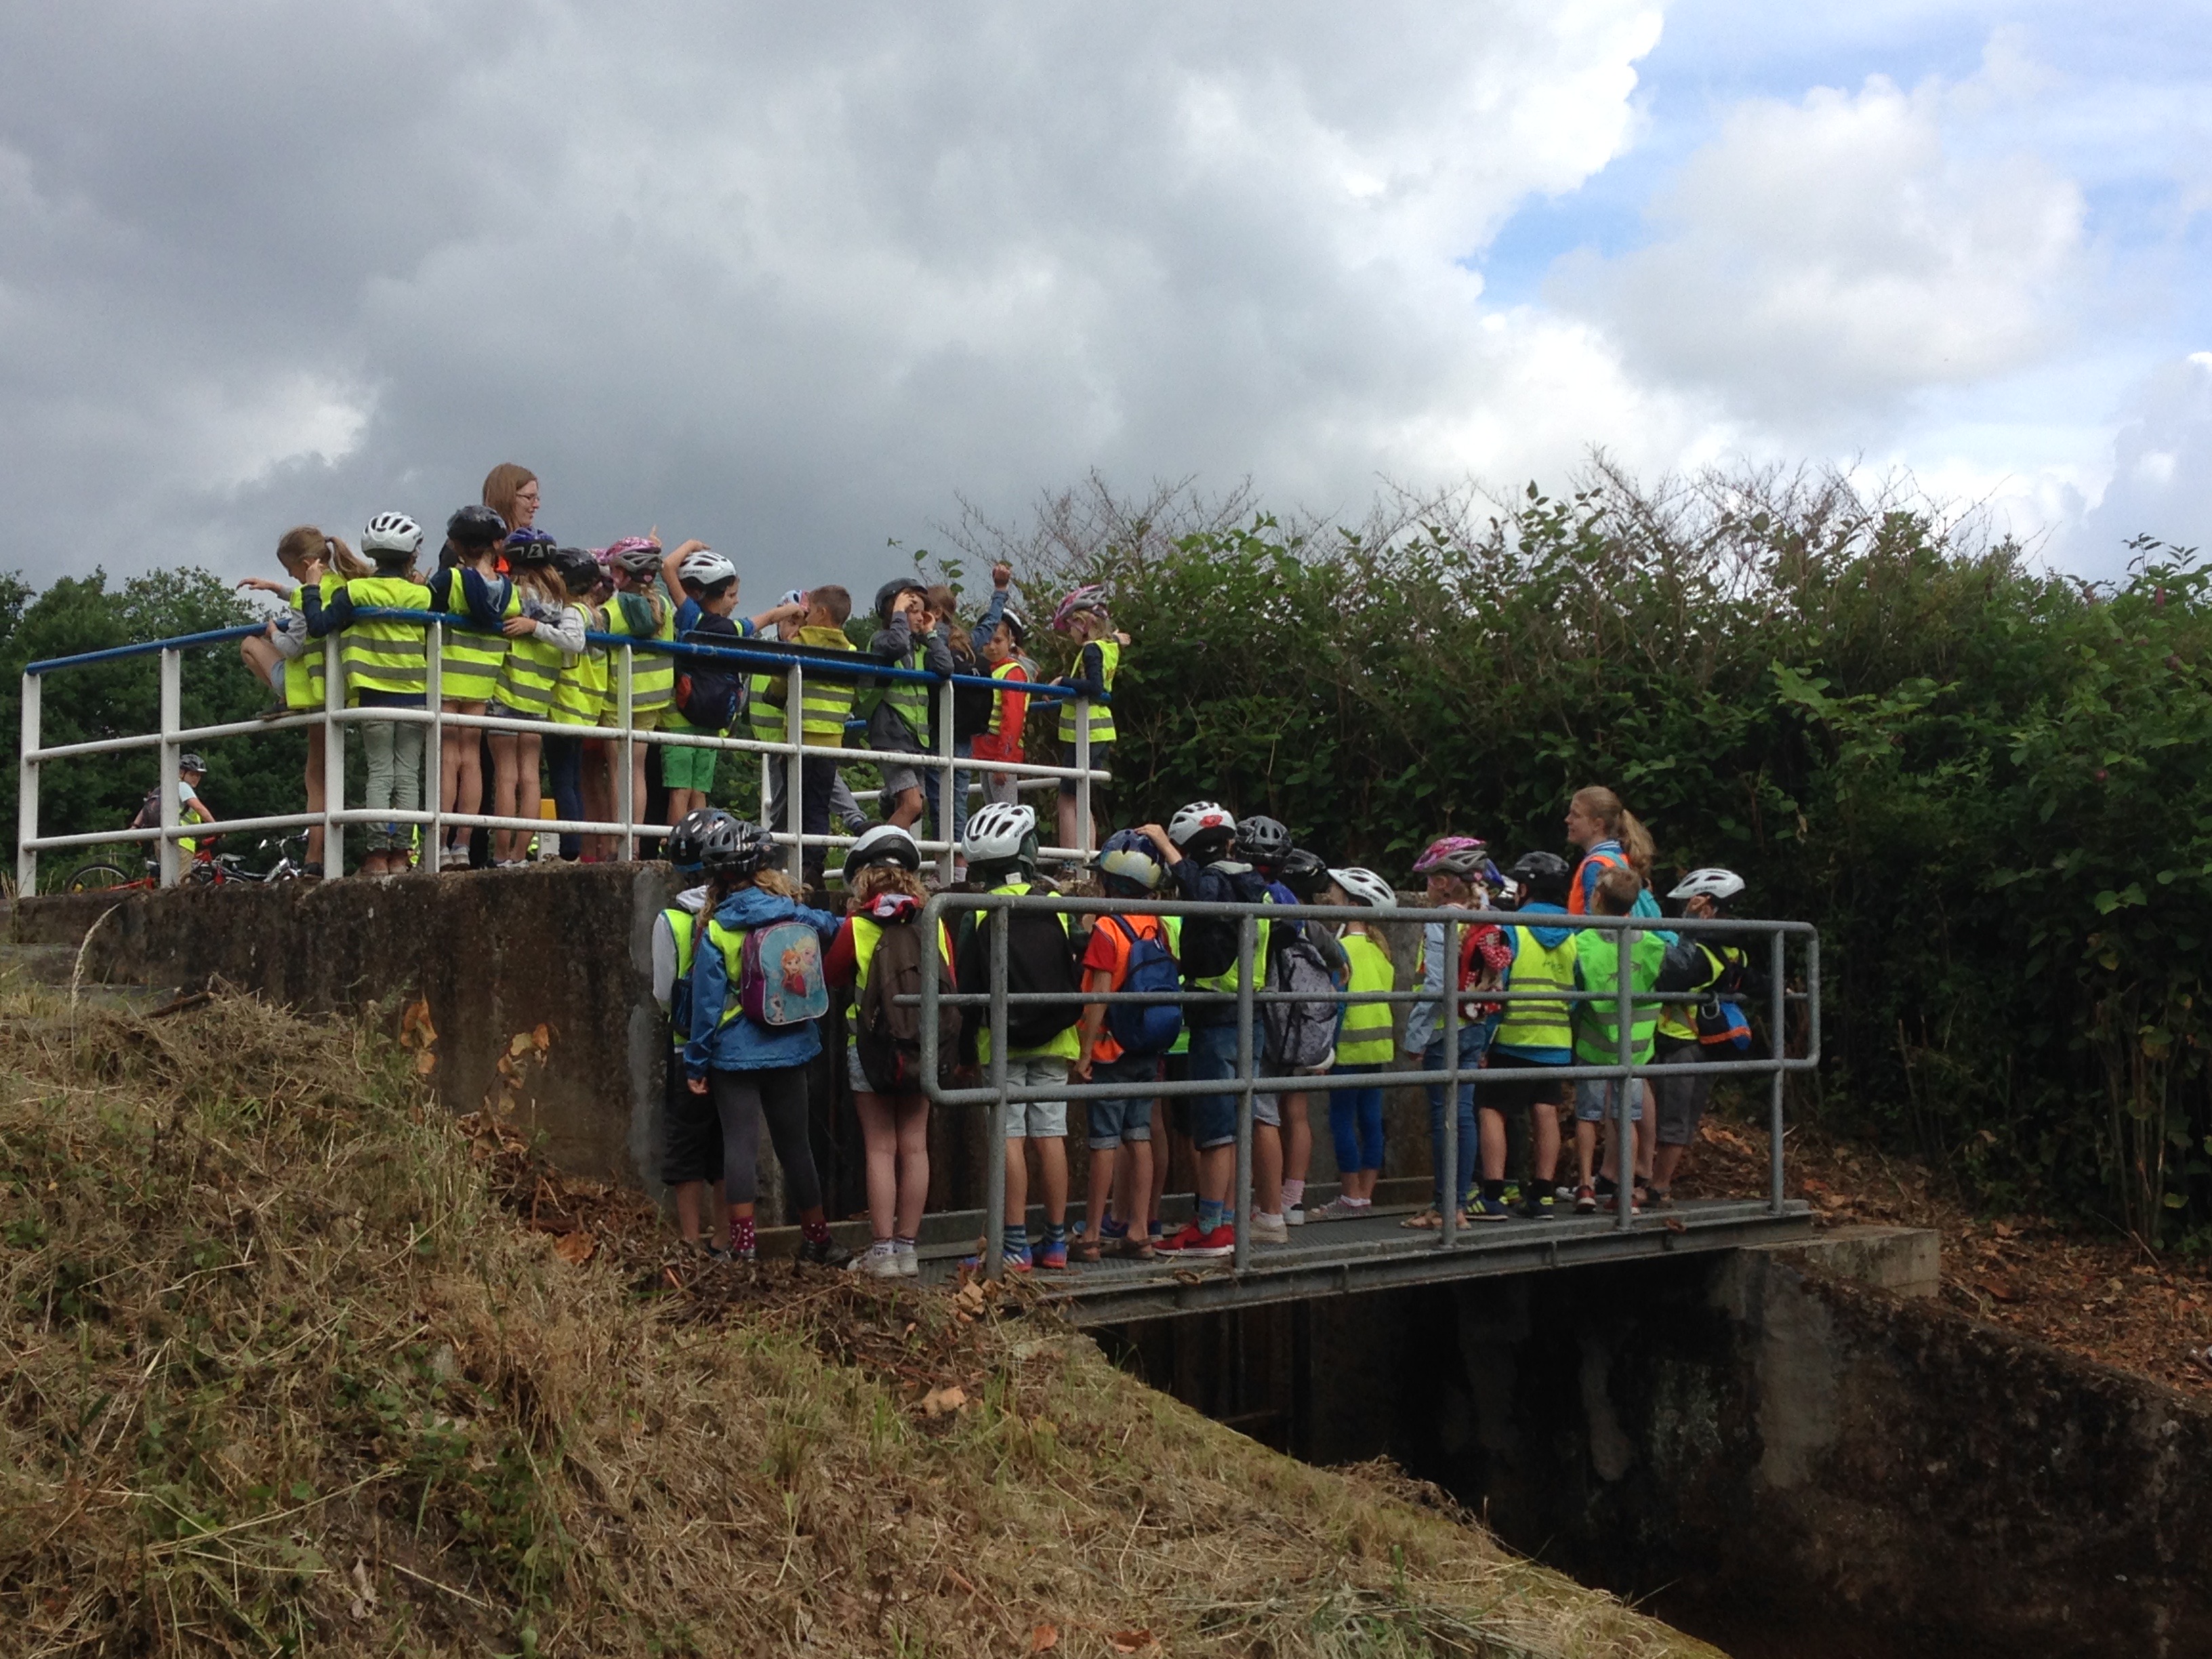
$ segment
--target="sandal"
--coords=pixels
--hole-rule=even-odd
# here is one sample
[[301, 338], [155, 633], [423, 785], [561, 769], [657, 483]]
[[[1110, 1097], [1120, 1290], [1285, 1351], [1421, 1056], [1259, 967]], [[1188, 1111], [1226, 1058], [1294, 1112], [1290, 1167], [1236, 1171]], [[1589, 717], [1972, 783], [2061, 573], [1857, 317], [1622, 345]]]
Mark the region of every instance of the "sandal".
[[1123, 1259], [1149, 1262], [1158, 1259], [1158, 1253], [1154, 1245], [1148, 1238], [1130, 1238], [1123, 1242], [1118, 1253]]
[[1429, 1207], [1405, 1218], [1399, 1224], [1401, 1228], [1426, 1231], [1439, 1231], [1442, 1226], [1441, 1214], [1433, 1207]]
[[1098, 1262], [1101, 1259], [1101, 1248], [1095, 1240], [1082, 1238], [1069, 1243], [1068, 1252], [1070, 1258], [1077, 1262], [1088, 1264]]

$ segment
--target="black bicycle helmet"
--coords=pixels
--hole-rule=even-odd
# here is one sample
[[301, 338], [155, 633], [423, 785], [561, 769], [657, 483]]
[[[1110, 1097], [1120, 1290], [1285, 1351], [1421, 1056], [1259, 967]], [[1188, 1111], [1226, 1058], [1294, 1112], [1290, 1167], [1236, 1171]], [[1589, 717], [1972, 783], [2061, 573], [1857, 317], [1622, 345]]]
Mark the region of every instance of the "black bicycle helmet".
[[187, 751], [179, 756], [178, 767], [180, 772], [187, 771], [204, 775], [208, 769], [206, 763], [200, 755], [193, 751]]
[[734, 821], [732, 814], [720, 808], [699, 808], [689, 813], [673, 827], [665, 846], [669, 863], [680, 869], [698, 868], [702, 863], [702, 848], [707, 836], [717, 824]]
[[875, 611], [879, 622], [888, 627], [898, 600], [904, 594], [909, 592], [926, 594], [927, 589], [923, 584], [913, 579], [895, 579], [883, 584], [878, 590], [875, 599]]
[[1523, 904], [1530, 902], [1565, 904], [1571, 870], [1565, 860], [1549, 851], [1531, 851], [1522, 855], [1507, 872], [1519, 888]]
[[1292, 839], [1286, 827], [1274, 818], [1255, 814], [1238, 821], [1235, 829], [1239, 848], [1247, 861], [1261, 869], [1276, 869], [1292, 850]]
[[714, 824], [700, 840], [701, 863], [710, 874], [717, 876], [744, 876], [754, 874], [774, 860], [778, 853], [770, 833], [759, 824], [732, 817]]
[[556, 550], [556, 544], [550, 534], [526, 528], [512, 532], [503, 543], [503, 550], [510, 566], [544, 565], [550, 562]]
[[1277, 878], [1303, 902], [1311, 902], [1328, 879], [1329, 869], [1325, 860], [1308, 849], [1294, 848], [1283, 858]]
[[488, 507], [471, 503], [459, 508], [449, 518], [447, 532], [447, 539], [456, 544], [479, 548], [495, 545], [507, 535], [507, 526], [501, 515]]

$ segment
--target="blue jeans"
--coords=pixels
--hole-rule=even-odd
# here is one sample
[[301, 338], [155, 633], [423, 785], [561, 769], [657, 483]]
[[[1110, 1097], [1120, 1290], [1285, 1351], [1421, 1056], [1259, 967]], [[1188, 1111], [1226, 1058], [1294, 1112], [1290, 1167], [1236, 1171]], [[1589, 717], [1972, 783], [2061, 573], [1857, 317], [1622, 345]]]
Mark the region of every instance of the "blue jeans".
[[[1472, 1075], [1463, 1075], [1457, 1089], [1456, 1197], [1453, 1201], [1463, 1203], [1473, 1185], [1479, 1146], [1474, 1109], [1474, 1085]], [[1445, 1205], [1444, 1121], [1446, 1085], [1427, 1085], [1432, 1151], [1432, 1169], [1436, 1171], [1435, 1203], [1440, 1214]], [[1462, 1026], [1459, 1032], [1459, 1060], [1464, 1073], [1475, 1066], [1487, 1048], [1493, 1028], [1489, 1021]], [[1422, 1064], [1424, 1070], [1443, 1071], [1445, 1066], [1444, 1042], [1440, 1036], [1424, 1051]]]
[[[574, 737], [556, 736], [549, 732], [542, 740], [542, 750], [559, 816], [573, 821], [585, 817], [582, 783], [582, 738]], [[566, 832], [559, 836], [560, 857], [573, 861], [581, 854], [581, 836]]]
[[[1230, 1081], [1237, 1077], [1238, 1036], [1235, 1024], [1191, 1027], [1187, 1073], [1191, 1080]], [[1235, 1143], [1237, 1136], [1237, 1096], [1231, 1094], [1186, 1096], [1190, 1106], [1188, 1120], [1194, 1146], [1201, 1152]]]
[[[950, 839], [959, 840], [969, 816], [969, 792], [974, 774], [965, 769], [954, 770], [954, 816]], [[924, 793], [929, 839], [944, 839], [939, 824], [940, 774], [932, 773], [926, 775]], [[956, 740], [955, 755], [964, 758], [972, 757], [973, 738]]]
[[[1335, 1091], [1330, 1094], [1330, 1122], [1340, 1175], [1381, 1170], [1384, 1155], [1382, 1091], [1379, 1087]], [[1386, 1069], [1385, 1065], [1339, 1065], [1332, 1067], [1332, 1075], [1343, 1076], [1377, 1073]]]

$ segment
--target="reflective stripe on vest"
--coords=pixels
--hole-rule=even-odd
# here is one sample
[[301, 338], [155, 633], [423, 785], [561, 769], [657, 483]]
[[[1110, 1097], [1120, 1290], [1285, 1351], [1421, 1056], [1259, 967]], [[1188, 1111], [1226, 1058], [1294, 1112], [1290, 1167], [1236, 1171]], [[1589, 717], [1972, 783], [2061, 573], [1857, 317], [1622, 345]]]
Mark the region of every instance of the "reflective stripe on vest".
[[[572, 659], [564, 660], [556, 673], [550, 716], [553, 723], [576, 726], [597, 726], [605, 699], [610, 677], [609, 656], [604, 647], [589, 646]], [[585, 613], [587, 631], [604, 632], [604, 619], [586, 606]]]
[[[812, 747], [844, 747], [845, 724], [851, 713], [856, 686], [851, 680], [836, 679], [811, 672], [802, 664], [802, 740]], [[853, 647], [839, 630], [825, 628], [806, 628], [799, 631], [799, 642]]]
[[670, 1018], [674, 1046], [680, 1049], [689, 1042], [689, 987], [695, 953], [696, 915], [678, 905], [661, 913], [669, 922], [676, 951], [676, 976], [672, 990]]
[[[1578, 1004], [1573, 1021], [1576, 1036], [1573, 1050], [1579, 1064], [1604, 1065], [1618, 1064], [1618, 947], [1613, 936], [1589, 929], [1573, 941], [1581, 966], [1582, 989], [1614, 994], [1613, 1000]], [[1667, 948], [1655, 934], [1644, 931], [1631, 936], [1630, 981], [1632, 994], [1647, 992], [1656, 983]], [[1638, 994], [1632, 1004], [1631, 1036], [1632, 1058], [1639, 1065], [1650, 1060], [1662, 1005]]]
[[[749, 929], [725, 927], [717, 919], [709, 918], [707, 931], [708, 941], [722, 953], [726, 975], [725, 1005], [715, 1022], [716, 1030], [740, 1012], [739, 983], [743, 948]], [[696, 1009], [694, 1024], [697, 1024]]]
[[[1168, 947], [1179, 963], [1181, 959], [1181, 937], [1182, 917], [1170, 915], [1162, 918], [1167, 938]], [[1188, 1054], [1190, 1037], [1190, 1025], [1187, 1013], [1182, 1030], [1168, 1051], [1170, 1055]]]
[[[1271, 929], [1270, 921], [1262, 915], [1257, 921], [1252, 963], [1253, 984], [1255, 989], [1264, 988]], [[1189, 981], [1192, 989], [1235, 992], [1238, 988], [1238, 963], [1233, 963], [1221, 974]], [[1176, 957], [1181, 960], [1180, 950]]]
[[[644, 649], [632, 649], [632, 715], [640, 716], [667, 708], [672, 701], [676, 673], [673, 656], [665, 653]], [[606, 708], [610, 717], [601, 722], [611, 726], [619, 724], [620, 665], [611, 652], [609, 655]], [[626, 610], [618, 601], [608, 606], [606, 633], [631, 637]], [[650, 635], [637, 635], [672, 642], [675, 637], [673, 609], [663, 606], [660, 620]]]
[[511, 639], [497, 692], [497, 699], [507, 707], [525, 714], [544, 714], [550, 709], [564, 653], [558, 646], [532, 635]]
[[[446, 624], [441, 654], [441, 699], [454, 702], [488, 702], [496, 692], [509, 644], [505, 635], [478, 633], [469, 622], [461, 572], [458, 568], [446, 574], [449, 582], [443, 612], [459, 620]], [[520, 595], [510, 581], [503, 617], [520, 614]]]
[[[1094, 701], [1090, 707], [1089, 730], [1091, 743], [1109, 743], [1115, 740], [1115, 716], [1110, 703]], [[1111, 694], [1122, 649], [1118, 641], [1110, 637], [1094, 641], [1100, 653], [1102, 683], [1106, 692]], [[1076, 737], [1075, 720], [1076, 698], [1062, 698], [1057, 733], [1061, 743], [1073, 744]]]
[[[932, 684], [921, 682], [902, 679], [890, 682], [883, 689], [883, 702], [900, 715], [918, 742], [926, 742], [929, 737]], [[896, 667], [918, 672], [923, 663], [923, 651], [918, 644]]]
[[[354, 621], [342, 633], [341, 657], [350, 692], [422, 693], [426, 684], [425, 629], [422, 623], [394, 619]], [[398, 577], [370, 577], [349, 580], [342, 586], [356, 606], [428, 611], [432, 604], [429, 590], [422, 584]]]
[[[1337, 1062], [1352, 1066], [1390, 1061], [1395, 1053], [1391, 1004], [1347, 1002], [1336, 1044]], [[1357, 993], [1389, 992], [1395, 989], [1395, 965], [1379, 945], [1368, 934], [1347, 933], [1340, 941], [1350, 967], [1346, 991]]]
[[[296, 710], [322, 709], [325, 703], [326, 640], [309, 637], [302, 654], [283, 661], [283, 687], [287, 708]], [[325, 606], [337, 590], [338, 579], [326, 575], [319, 586]], [[295, 610], [301, 610], [304, 585], [295, 586], [289, 601]]]
[[[1516, 950], [1506, 989], [1516, 992], [1568, 991], [1574, 989], [1575, 941], [1571, 934], [1555, 947], [1545, 948], [1528, 927], [1516, 925], [1510, 929]], [[1571, 1049], [1573, 1042], [1569, 1004], [1565, 1002], [1510, 1000], [1493, 1042], [1504, 1048]]]
[[787, 708], [766, 701], [778, 677], [762, 672], [750, 675], [748, 684], [747, 722], [751, 734], [756, 740], [766, 742], [784, 742], [787, 738]]

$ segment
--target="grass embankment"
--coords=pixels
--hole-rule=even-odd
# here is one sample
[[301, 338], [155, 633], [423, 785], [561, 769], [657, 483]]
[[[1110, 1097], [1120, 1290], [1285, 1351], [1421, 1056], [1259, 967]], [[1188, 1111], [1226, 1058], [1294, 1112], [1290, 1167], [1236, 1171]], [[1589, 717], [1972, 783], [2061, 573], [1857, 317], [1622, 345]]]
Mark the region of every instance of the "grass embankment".
[[0, 993], [0, 1650], [11, 1655], [295, 1651], [331, 1654], [1131, 1653], [1674, 1655], [1710, 1650], [1502, 1552], [1481, 1531], [1382, 1471], [1318, 1472], [1269, 1452], [1114, 1371], [1086, 1340], [1038, 1316], [829, 1274], [696, 1273], [605, 1201], [587, 1231], [554, 1217], [514, 1146], [422, 1102], [408, 1054], [378, 1036], [229, 999], [152, 1021]]

